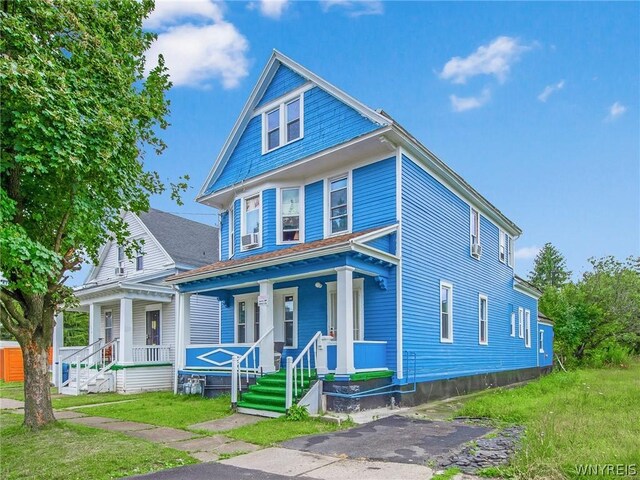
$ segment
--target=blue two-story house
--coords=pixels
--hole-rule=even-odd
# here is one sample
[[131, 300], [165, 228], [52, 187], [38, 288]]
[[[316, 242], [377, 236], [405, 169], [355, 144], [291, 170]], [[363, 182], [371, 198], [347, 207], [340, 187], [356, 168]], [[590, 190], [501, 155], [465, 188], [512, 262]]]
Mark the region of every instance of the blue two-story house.
[[[232, 387], [232, 401], [243, 409], [282, 413], [311, 388], [303, 401], [314, 409], [324, 401], [332, 409], [356, 409], [391, 401], [409, 404], [449, 394], [536, 377], [551, 357], [551, 333], [539, 334], [537, 302], [540, 292], [514, 274], [514, 248], [521, 229], [382, 110], [371, 109], [275, 50], [261, 75], [196, 200], [220, 211], [220, 262], [176, 275], [170, 280], [180, 291], [178, 338], [179, 386], [196, 391], [218, 384]], [[217, 297], [221, 302], [221, 343], [189, 346], [189, 296], [195, 293]], [[541, 338], [548, 339], [543, 356]]]

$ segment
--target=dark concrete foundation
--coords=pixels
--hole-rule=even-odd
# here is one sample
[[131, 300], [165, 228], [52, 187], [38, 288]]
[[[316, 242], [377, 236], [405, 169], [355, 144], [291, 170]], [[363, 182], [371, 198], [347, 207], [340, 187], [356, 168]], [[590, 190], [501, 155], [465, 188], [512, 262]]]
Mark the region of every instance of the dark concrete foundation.
[[[178, 379], [177, 394], [187, 394], [203, 396], [209, 398], [217, 397], [224, 394], [228, 394], [231, 390], [231, 376], [228, 374], [215, 374], [204, 372], [179, 372]], [[242, 377], [242, 387], [244, 391], [248, 384], [254, 383], [254, 379], [250, 377], [247, 385], [246, 378]], [[197, 385], [196, 389], [193, 385]]]
[[[391, 403], [393, 395], [391, 392], [392, 377], [382, 378], [359, 381], [323, 381], [323, 393], [326, 394], [326, 404], [329, 411], [348, 413], [387, 406]], [[330, 395], [333, 393], [346, 394], [353, 394], [372, 390], [380, 387], [390, 387], [381, 389], [380, 394], [366, 397], [349, 398], [334, 396]]]
[[[482, 390], [528, 381], [537, 378], [543, 373], [541, 368], [534, 367], [532, 368], [488, 373], [442, 380], [417, 383], [415, 392], [403, 394], [396, 393], [396, 403], [402, 406], [413, 406], [432, 401], [463, 395]], [[412, 384], [403, 386], [402, 391], [411, 390]]]

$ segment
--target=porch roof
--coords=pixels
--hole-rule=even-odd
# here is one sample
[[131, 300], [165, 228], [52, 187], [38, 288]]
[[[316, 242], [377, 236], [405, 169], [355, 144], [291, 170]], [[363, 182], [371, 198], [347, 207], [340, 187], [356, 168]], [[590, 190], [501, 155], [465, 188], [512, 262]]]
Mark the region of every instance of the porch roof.
[[361, 231], [327, 238], [282, 249], [241, 258], [218, 262], [169, 277], [164, 281], [174, 284], [179, 284], [241, 272], [265, 266], [291, 262], [326, 255], [353, 251], [371, 256], [392, 264], [397, 264], [398, 256], [376, 249], [365, 244], [365, 242], [393, 233], [397, 230], [397, 224], [387, 226], [374, 228]]

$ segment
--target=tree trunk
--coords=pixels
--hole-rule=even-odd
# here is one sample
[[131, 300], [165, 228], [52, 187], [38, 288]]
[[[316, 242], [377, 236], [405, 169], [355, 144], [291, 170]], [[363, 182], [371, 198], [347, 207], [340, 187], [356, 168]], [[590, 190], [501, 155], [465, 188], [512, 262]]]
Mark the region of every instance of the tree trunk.
[[48, 365], [48, 342], [33, 338], [22, 346], [25, 383], [24, 382], [25, 404], [24, 425], [32, 429], [38, 429], [50, 423], [55, 421], [52, 406], [50, 392], [50, 381]]

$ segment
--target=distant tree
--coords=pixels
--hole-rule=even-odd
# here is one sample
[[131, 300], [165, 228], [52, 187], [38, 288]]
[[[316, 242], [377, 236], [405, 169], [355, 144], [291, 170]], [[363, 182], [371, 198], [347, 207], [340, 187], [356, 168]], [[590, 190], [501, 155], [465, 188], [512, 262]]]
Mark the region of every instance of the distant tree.
[[88, 345], [89, 335], [89, 315], [85, 312], [78, 312], [68, 311], [64, 313], [64, 325], [63, 334], [64, 338], [63, 342], [64, 346], [75, 346]]
[[570, 279], [571, 273], [566, 267], [566, 262], [564, 257], [555, 246], [550, 243], [546, 243], [535, 258], [533, 270], [529, 274], [529, 281], [542, 291], [551, 286], [557, 288], [564, 284]]
[[[150, 196], [166, 189], [157, 173], [145, 168], [144, 153], [148, 150], [160, 153], [166, 148], [157, 133], [167, 126], [168, 102], [164, 95], [170, 85], [162, 57], [155, 68], [145, 74], [145, 53], [156, 36], [143, 31], [142, 22], [155, 7], [152, 0], [4, 0], [0, 6], [0, 68], [2, 108], [0, 119], [0, 149], [0, 269], [7, 282], [0, 287], [0, 321], [21, 345], [25, 370], [25, 426], [35, 429], [54, 421], [50, 395], [47, 355], [52, 339], [55, 313], [73, 304], [75, 300], [72, 290], [64, 284], [69, 273], [79, 269], [84, 260], [97, 262], [98, 250], [107, 240], [117, 240], [131, 257], [139, 244], [128, 240], [129, 232], [121, 215], [123, 211], [139, 212], [148, 210]], [[172, 186], [174, 197], [187, 185], [181, 182]]]

